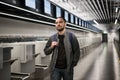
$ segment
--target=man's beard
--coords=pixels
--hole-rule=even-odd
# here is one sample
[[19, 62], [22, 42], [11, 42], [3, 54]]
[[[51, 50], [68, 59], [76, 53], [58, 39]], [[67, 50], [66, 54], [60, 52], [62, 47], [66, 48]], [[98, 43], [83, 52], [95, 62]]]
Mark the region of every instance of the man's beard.
[[65, 28], [56, 29], [60, 32], [64, 30], [64, 29]]

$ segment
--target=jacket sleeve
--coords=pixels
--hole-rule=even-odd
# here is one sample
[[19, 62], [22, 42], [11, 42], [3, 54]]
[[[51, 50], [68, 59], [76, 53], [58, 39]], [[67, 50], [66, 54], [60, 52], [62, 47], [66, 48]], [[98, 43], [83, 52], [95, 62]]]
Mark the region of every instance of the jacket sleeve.
[[52, 40], [53, 39], [49, 38], [44, 49], [44, 53], [47, 55], [51, 54], [53, 50], [54, 49], [50, 47], [51, 45]]
[[73, 58], [72, 65], [75, 66], [76, 66], [79, 60], [80, 56], [80, 48], [79, 43], [76, 36], [74, 34], [73, 37], [72, 46], [73, 54]]

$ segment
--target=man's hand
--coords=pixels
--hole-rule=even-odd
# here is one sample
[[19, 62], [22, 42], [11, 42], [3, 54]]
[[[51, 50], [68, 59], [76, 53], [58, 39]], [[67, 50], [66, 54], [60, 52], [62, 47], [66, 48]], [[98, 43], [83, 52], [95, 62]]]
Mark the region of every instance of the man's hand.
[[53, 47], [58, 46], [58, 42], [54, 41], [51, 43], [51, 48], [55, 48]]

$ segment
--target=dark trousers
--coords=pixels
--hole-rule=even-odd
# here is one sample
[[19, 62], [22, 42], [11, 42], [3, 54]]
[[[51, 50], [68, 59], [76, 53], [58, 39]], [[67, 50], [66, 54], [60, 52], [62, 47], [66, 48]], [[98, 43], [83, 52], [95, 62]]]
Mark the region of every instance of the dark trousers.
[[73, 80], [73, 69], [71, 69], [68, 73], [66, 69], [61, 69], [55, 68], [51, 73], [51, 80], [63, 80], [61, 79], [66, 80]]

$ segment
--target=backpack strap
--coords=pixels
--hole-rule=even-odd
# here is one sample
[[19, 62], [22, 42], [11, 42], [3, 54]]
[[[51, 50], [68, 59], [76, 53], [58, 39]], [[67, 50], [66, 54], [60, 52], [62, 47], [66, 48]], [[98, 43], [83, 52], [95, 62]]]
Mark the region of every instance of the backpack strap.
[[71, 33], [69, 33], [69, 38], [72, 50], [73, 54], [74, 53], [73, 46], [73, 34]]
[[[72, 38], [73, 34], [69, 32], [68, 34], [69, 36], [70, 43], [72, 46], [72, 42], [73, 36]], [[53, 35], [52, 39], [53, 41], [57, 41], [57, 33]]]
[[[72, 45], [73, 35], [72, 33], [68, 33], [70, 42], [71, 46]], [[53, 39], [51, 40], [56, 41], [57, 41], [57, 33], [53, 35]]]
[[53, 41], [57, 41], [57, 34], [54, 34], [52, 40]]
[[70, 34], [69, 32], [69, 38], [71, 46], [72, 46], [73, 37], [71, 32]]
[[[73, 34], [69, 32], [68, 35], [69, 35], [69, 39], [71, 46], [73, 54], [74, 53], [73, 46], [72, 47], [73, 43], [72, 45], [73, 39]], [[52, 41], [57, 41], [57, 33], [53, 35]]]

